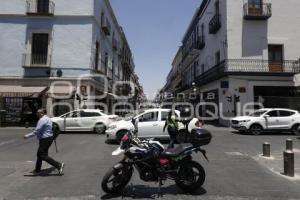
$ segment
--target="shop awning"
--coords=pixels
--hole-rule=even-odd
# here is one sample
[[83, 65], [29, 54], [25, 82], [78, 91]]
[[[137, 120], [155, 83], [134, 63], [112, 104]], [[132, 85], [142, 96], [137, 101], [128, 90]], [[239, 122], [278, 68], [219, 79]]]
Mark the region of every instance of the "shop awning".
[[4, 85], [0, 85], [0, 97], [36, 97], [38, 96], [47, 90], [47, 87], [26, 87], [20, 86]]

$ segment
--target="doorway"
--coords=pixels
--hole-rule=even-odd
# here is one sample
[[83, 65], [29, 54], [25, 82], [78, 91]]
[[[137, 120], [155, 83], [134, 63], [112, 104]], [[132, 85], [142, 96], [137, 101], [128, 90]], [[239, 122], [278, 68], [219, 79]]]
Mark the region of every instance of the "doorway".
[[283, 45], [268, 45], [268, 49], [269, 65], [269, 71], [272, 72], [283, 72]]

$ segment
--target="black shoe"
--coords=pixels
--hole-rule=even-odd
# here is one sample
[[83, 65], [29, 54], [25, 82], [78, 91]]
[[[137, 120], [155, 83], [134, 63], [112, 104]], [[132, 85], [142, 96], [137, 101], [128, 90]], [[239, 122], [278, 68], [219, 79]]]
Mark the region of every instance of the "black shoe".
[[63, 163], [61, 163], [61, 165], [59, 169], [59, 174], [63, 174], [63, 172], [65, 164]]
[[41, 174], [41, 171], [34, 170], [30, 172], [28, 172], [34, 175], [38, 175]]

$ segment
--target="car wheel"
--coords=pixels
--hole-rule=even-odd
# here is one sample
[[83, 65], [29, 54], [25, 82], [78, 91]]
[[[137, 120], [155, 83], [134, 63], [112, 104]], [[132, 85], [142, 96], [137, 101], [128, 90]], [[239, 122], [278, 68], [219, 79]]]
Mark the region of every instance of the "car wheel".
[[251, 129], [249, 129], [251, 134], [256, 135], [260, 135], [263, 129], [261, 125], [257, 124], [253, 124], [250, 128]]
[[293, 125], [292, 129], [291, 127], [291, 132], [296, 135], [300, 135], [300, 131], [299, 127], [300, 129], [299, 124], [295, 124], [297, 125]]
[[94, 128], [94, 132], [97, 134], [104, 134], [106, 129], [106, 127], [103, 123], [99, 123], [97, 124], [96, 124]]
[[128, 131], [126, 130], [120, 130], [122, 131], [118, 131], [116, 135], [116, 140], [119, 144], [120, 143], [123, 137]]

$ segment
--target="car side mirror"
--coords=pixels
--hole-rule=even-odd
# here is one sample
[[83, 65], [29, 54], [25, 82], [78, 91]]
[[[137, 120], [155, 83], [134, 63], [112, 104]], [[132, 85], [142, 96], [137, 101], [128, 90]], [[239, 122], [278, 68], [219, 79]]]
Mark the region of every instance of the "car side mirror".
[[266, 118], [270, 117], [270, 115], [264, 115], [264, 118]]

